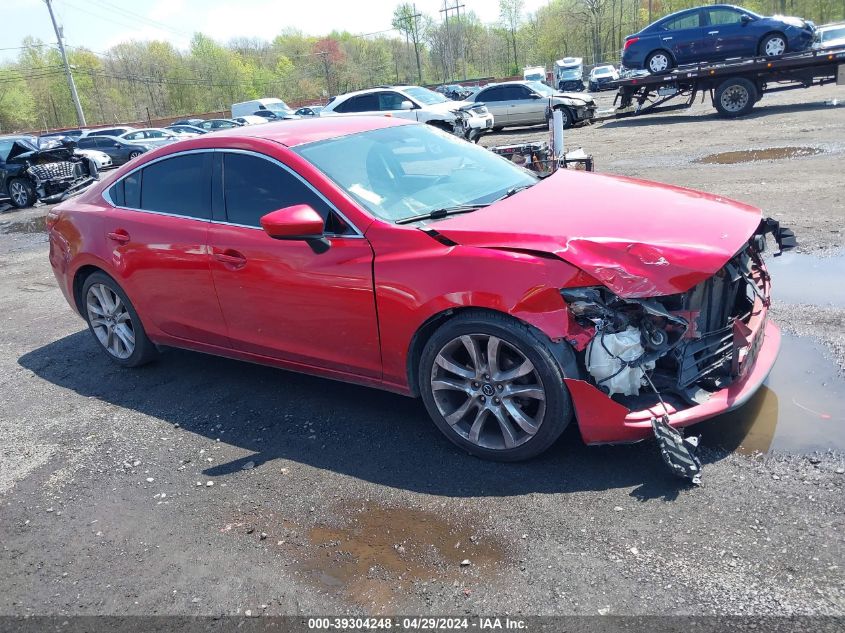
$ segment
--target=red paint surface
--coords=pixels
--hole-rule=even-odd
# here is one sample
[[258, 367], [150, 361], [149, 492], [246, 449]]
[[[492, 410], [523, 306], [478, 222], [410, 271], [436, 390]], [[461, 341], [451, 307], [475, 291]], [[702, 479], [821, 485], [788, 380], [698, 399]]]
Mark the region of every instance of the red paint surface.
[[[591, 335], [572, 320], [558, 289], [603, 283], [621, 295], [631, 297], [679, 293], [712, 275], [746, 243], [761, 219], [757, 209], [708, 195], [656, 184], [576, 172], [561, 172], [530, 189], [475, 213], [458, 216], [430, 225], [458, 245], [447, 246], [414, 226], [390, 224], [374, 218], [287, 146], [406, 123], [381, 117], [335, 117], [261, 125], [206, 135], [153, 150], [58, 208], [50, 229], [50, 260], [63, 292], [74, 306], [74, 277], [83, 266], [95, 266], [115, 278], [131, 298], [152, 341], [410, 393], [408, 358], [414, 335], [432, 318], [463, 308], [481, 308], [509, 314], [538, 328], [553, 340], [565, 340], [582, 350]], [[111, 208], [100, 194], [125, 172], [168, 153], [201, 148], [248, 149], [275, 158], [299, 173], [326, 197], [364, 234], [364, 238], [330, 238], [331, 248], [318, 254], [302, 241], [273, 240], [263, 230]], [[567, 380], [586, 442], [639, 440], [649, 433], [648, 420], [622, 408], [586, 382]], [[754, 390], [773, 362], [780, 337], [770, 324], [756, 364], [742, 381], [715, 395], [707, 404], [673, 415], [672, 424], [685, 425], [725, 410]]]

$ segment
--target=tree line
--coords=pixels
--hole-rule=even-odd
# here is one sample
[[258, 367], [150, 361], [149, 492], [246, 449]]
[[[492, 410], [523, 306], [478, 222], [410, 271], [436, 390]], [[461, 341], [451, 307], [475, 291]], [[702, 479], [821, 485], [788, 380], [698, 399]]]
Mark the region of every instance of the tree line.
[[[284, 27], [272, 41], [242, 37], [222, 44], [198, 32], [184, 51], [165, 41], [127, 41], [102, 52], [93, 47], [68, 47], [69, 60], [88, 124], [112, 123], [225, 110], [234, 102], [275, 95], [289, 102], [317, 102], [346, 91], [390, 83], [436, 84], [520, 74], [525, 65], [543, 65], [549, 70], [554, 60], [567, 56], [583, 56], [587, 64], [618, 63], [625, 36], [669, 13], [704, 3], [700, 0], [551, 0], [532, 14], [525, 11], [523, 0], [499, 0], [499, 20], [485, 25], [473, 11], [464, 11], [458, 2], [446, 0], [445, 10], [433, 15], [417, 12], [412, 2], [395, 6], [391, 31], [365, 35], [336, 31], [324, 36], [312, 36]], [[78, 124], [56, 44], [25, 37], [15, 60], [0, 65], [0, 131], [68, 127]], [[845, 19], [845, 0], [750, 0], [742, 6], [759, 13], [796, 15], [822, 23]]]

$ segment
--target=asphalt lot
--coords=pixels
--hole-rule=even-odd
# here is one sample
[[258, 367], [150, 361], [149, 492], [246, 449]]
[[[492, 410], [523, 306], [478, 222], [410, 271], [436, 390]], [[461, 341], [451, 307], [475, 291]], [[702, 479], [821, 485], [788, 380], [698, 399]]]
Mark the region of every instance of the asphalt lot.
[[[762, 456], [742, 449], [756, 430], [705, 441], [704, 486], [691, 488], [668, 475], [653, 444], [585, 448], [573, 428], [543, 457], [523, 464], [491, 464], [463, 455], [439, 435], [419, 402], [399, 396], [203, 355], [174, 350], [141, 370], [118, 370], [107, 361], [59, 293], [47, 261], [46, 236], [38, 230], [39, 209], [0, 212], [0, 316], [0, 419], [4, 441], [0, 453], [0, 614], [311, 614], [315, 613], [560, 614], [845, 614], [845, 461], [841, 453], [793, 451]], [[566, 141], [594, 153], [599, 170], [695, 187], [755, 203], [797, 230], [803, 252], [835, 259], [842, 242], [845, 106], [826, 106], [826, 99], [845, 101], [844, 86], [766, 97], [748, 120], [724, 122], [703, 105], [681, 114], [599, 124], [569, 132]], [[815, 351], [801, 377], [820, 393], [843, 388], [842, 306], [824, 296], [813, 305], [780, 301], [774, 316], [793, 335], [789, 356]], [[691, 162], [718, 152], [792, 146], [824, 148], [825, 154], [726, 165]], [[543, 137], [543, 130], [505, 131], [485, 144]], [[829, 372], [813, 373], [822, 361], [830, 364]], [[779, 393], [781, 404], [801, 395]], [[827, 423], [842, 428], [835, 410]]]

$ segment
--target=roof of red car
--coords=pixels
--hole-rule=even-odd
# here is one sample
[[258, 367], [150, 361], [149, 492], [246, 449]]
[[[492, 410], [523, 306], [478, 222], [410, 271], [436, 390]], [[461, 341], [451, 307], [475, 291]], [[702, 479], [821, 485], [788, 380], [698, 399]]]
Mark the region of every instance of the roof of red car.
[[273, 122], [228, 129], [214, 132], [213, 138], [254, 138], [271, 140], [290, 147], [362, 132], [410, 123], [410, 121], [384, 116], [331, 116], [297, 120]]

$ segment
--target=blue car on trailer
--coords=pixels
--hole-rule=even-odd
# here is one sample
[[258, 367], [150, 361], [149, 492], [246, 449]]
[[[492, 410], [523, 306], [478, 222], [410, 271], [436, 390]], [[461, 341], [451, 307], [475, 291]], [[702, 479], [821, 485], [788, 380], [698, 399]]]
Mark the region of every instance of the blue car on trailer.
[[626, 37], [622, 54], [622, 64], [625, 69], [643, 69], [652, 74], [659, 74], [681, 65], [704, 62], [713, 62], [736, 58], [757, 56], [778, 57], [788, 52], [804, 51], [812, 46], [815, 30], [813, 23], [800, 18], [783, 16], [764, 17], [746, 9], [731, 5], [710, 5], [677, 12], [660, 19], [635, 34]]

